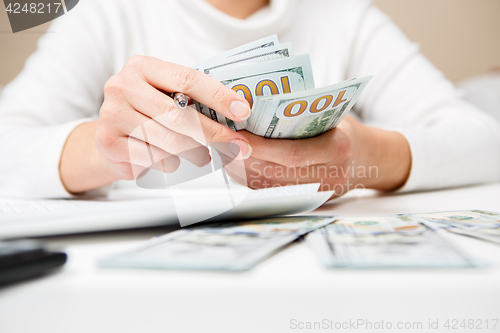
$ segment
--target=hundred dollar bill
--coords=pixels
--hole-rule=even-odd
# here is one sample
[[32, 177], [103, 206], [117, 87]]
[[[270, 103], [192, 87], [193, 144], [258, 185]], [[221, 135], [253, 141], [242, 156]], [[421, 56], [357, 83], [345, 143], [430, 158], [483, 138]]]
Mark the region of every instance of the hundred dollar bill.
[[[220, 69], [212, 71], [212, 76], [218, 80], [223, 84], [240, 93], [246, 98], [253, 110], [254, 100], [259, 96], [283, 94], [302, 91], [314, 88], [314, 81], [309, 56], [307, 55], [300, 55], [293, 57], [236, 66], [225, 69]], [[235, 122], [225, 117], [210, 109], [209, 112], [212, 119], [234, 130], [239, 130], [247, 128], [247, 123], [258, 117], [260, 113], [256, 112], [250, 118], [242, 122]]]
[[222, 54], [223, 57], [230, 57], [262, 49], [271, 47], [280, 44], [278, 38], [276, 34], [268, 36], [258, 40], [254, 41], [233, 49]]
[[291, 43], [279, 44], [277, 36], [273, 35], [228, 51], [200, 63], [195, 68], [218, 80], [244, 96], [253, 108], [251, 118], [239, 123], [220, 115], [214, 110], [195, 101], [194, 103], [199, 112], [211, 119], [235, 131], [244, 129], [260, 136], [277, 139], [281, 138], [300, 139], [313, 137], [328, 131], [337, 126], [354, 105], [370, 78], [354, 79], [323, 88], [314, 89], [314, 82], [310, 62], [308, 55], [294, 56]]
[[483, 228], [472, 230], [465, 229], [459, 227], [455, 228], [446, 229], [452, 233], [464, 235], [481, 239], [500, 244], [500, 227], [494, 228]]
[[[238, 65], [259, 63], [274, 60], [288, 58], [294, 55], [291, 43], [283, 44], [262, 48], [232, 56], [227, 58], [211, 60], [198, 65], [197, 69], [212, 77], [214, 72], [219, 72], [225, 69], [232, 69], [237, 68]], [[216, 121], [220, 118], [223, 124], [226, 125], [223, 121], [225, 118], [221, 116], [217, 117], [216, 111], [202, 104], [195, 101], [195, 105], [198, 111], [215, 121]], [[260, 68], [255, 65], [254, 70], [257, 74]]]
[[290, 242], [311, 231], [324, 226], [332, 222], [335, 218], [327, 217], [304, 216], [306, 217], [284, 217], [244, 222], [224, 223], [217, 223], [205, 226], [186, 228], [152, 239], [142, 246], [131, 251], [99, 260], [98, 264], [102, 267], [131, 268], [170, 269], [195, 270], [218, 270], [239, 271], [251, 269], [259, 262]]
[[428, 221], [449, 225], [471, 228], [500, 227], [500, 213], [493, 212], [482, 210], [464, 210], [460, 211], [453, 211], [439, 212], [420, 214], [413, 214], [416, 216], [424, 219]]
[[285, 58], [293, 56], [293, 49], [291, 43], [284, 43], [281, 44], [243, 53], [226, 58], [210, 60], [197, 65], [196, 69], [205, 73], [206, 74], [211, 76], [213, 71], [222, 69], [245, 63], [254, 63]]
[[497, 243], [500, 243], [500, 213], [482, 210], [464, 210], [462, 211], [457, 211], [439, 212], [423, 214], [415, 214], [414, 216], [420, 219], [425, 224], [434, 229], [438, 229], [442, 228], [454, 233], [466, 235], [473, 237], [479, 238]]
[[262, 137], [278, 139], [283, 138], [299, 139], [313, 137], [323, 133], [337, 126], [354, 105], [371, 78], [367, 77], [359, 79], [353, 79], [326, 87], [283, 95], [276, 95], [269, 97], [257, 97], [257, 106], [256, 110], [257, 118], [248, 121], [247, 130]]
[[306, 238], [307, 243], [317, 255], [321, 262], [327, 267], [358, 268], [459, 268], [474, 267], [478, 264], [467, 255], [454, 247], [436, 232], [429, 228], [419, 223], [419, 219], [411, 216], [386, 216], [382, 217], [338, 218], [334, 223], [312, 232]]
[[275, 46], [280, 44], [278, 38], [276, 34], [269, 36], [263, 38], [240, 46], [232, 49], [221, 54], [219, 54], [211, 58], [207, 59], [200, 63], [199, 63], [197, 67], [203, 67], [206, 63], [221, 62], [226, 58], [232, 57], [236, 55], [240, 55], [246, 53], [257, 51], [267, 48]]

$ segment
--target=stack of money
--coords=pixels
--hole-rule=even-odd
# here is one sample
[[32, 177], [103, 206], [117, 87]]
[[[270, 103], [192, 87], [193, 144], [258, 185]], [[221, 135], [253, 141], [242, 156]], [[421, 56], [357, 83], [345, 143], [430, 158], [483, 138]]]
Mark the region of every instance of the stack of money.
[[302, 139], [319, 135], [336, 127], [353, 106], [369, 81], [370, 77], [349, 80], [322, 88], [315, 88], [309, 55], [294, 55], [291, 43], [279, 44], [277, 36], [273, 35], [239, 47], [199, 63], [196, 68], [239, 93], [249, 102], [253, 113], [246, 121], [236, 122], [221, 115], [214, 110], [195, 101], [198, 111], [210, 118], [236, 131], [244, 129], [254, 134], [267, 138], [275, 138]]

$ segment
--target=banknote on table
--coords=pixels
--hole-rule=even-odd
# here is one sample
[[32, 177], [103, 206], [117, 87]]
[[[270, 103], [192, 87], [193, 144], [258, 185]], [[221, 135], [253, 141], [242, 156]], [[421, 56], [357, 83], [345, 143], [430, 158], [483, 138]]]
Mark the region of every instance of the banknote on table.
[[461, 251], [453, 246], [436, 232], [420, 223], [419, 219], [411, 216], [384, 216], [382, 217], [360, 217], [338, 218], [331, 224], [323, 228], [317, 229], [306, 236], [306, 241], [326, 267], [351, 268], [465, 268], [478, 266], [476, 262]]
[[423, 223], [434, 229], [444, 228], [453, 233], [461, 234], [486, 240], [500, 244], [500, 213], [483, 210], [464, 210], [460, 211], [454, 211], [440, 212], [421, 214], [415, 214], [414, 216], [421, 219]]
[[239, 47], [199, 63], [195, 68], [216, 79], [245, 97], [251, 106], [252, 114], [249, 119], [241, 122], [235, 122], [219, 114], [214, 110], [195, 101], [198, 111], [213, 120], [236, 131], [244, 129], [260, 136], [277, 139], [283, 138], [300, 139], [317, 136], [336, 127], [354, 105], [371, 78], [353, 79], [315, 90], [310, 60], [308, 55], [294, 55], [291, 43], [279, 44], [278, 37], [274, 35]]
[[335, 218], [329, 217], [303, 216], [305, 217], [285, 217], [243, 222], [225, 223], [217, 223], [205, 226], [186, 228], [152, 239], [142, 246], [131, 251], [101, 259], [98, 263], [100, 267], [123, 268], [177, 269], [184, 270], [215, 270], [242, 271], [250, 269], [259, 262], [290, 242], [311, 231], [324, 226], [332, 222]]

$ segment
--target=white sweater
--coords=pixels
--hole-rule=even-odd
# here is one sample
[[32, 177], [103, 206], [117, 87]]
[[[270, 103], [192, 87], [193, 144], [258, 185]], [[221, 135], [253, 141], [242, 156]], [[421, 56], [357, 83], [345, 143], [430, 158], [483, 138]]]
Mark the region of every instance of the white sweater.
[[282, 42], [292, 41], [296, 54], [310, 53], [316, 85], [320, 87], [354, 77], [375, 75], [352, 112], [364, 123], [398, 131], [404, 135], [410, 144], [412, 158], [411, 175], [401, 191], [432, 189], [500, 180], [500, 124], [491, 117], [460, 99], [459, 91], [419, 53], [417, 45], [410, 43], [389, 18], [365, 0], [274, 0], [270, 6], [243, 20], [232, 18], [218, 11], [202, 0], [84, 0], [65, 16], [55, 20], [48, 33], [40, 39], [38, 50], [29, 58], [22, 73], [4, 89], [0, 101], [0, 196], [39, 197], [69, 197], [60, 180], [58, 168], [61, 152], [69, 133], [80, 123], [97, 118], [103, 99], [103, 87], [108, 78], [119, 71], [130, 56], [141, 54], [188, 66], [229, 49], [276, 32]]

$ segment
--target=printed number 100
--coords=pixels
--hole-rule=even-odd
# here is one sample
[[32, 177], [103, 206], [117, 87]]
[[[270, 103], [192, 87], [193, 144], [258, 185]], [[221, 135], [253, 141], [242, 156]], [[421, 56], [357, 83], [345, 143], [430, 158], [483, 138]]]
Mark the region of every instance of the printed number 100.
[[[259, 81], [255, 87], [255, 96], [263, 96], [266, 88], [270, 91], [273, 96], [280, 93], [278, 86], [273, 80], [269, 79]], [[243, 93], [244, 97], [249, 103], [251, 108], [253, 105], [253, 95], [251, 89], [247, 85], [243, 84], [239, 84], [232, 87], [232, 90]], [[289, 76], [284, 76], [280, 78], [282, 91], [284, 93], [290, 93], [291, 91], [289, 80]]]

